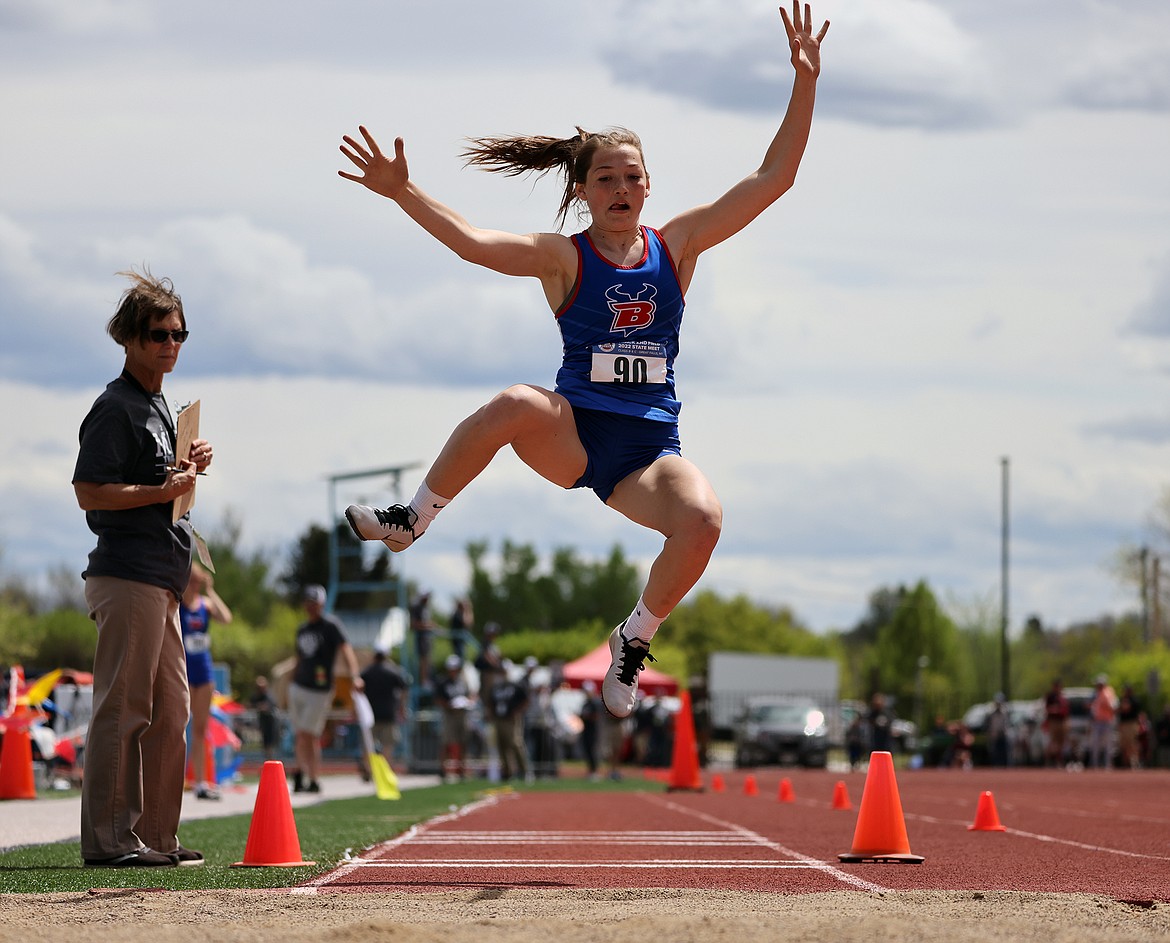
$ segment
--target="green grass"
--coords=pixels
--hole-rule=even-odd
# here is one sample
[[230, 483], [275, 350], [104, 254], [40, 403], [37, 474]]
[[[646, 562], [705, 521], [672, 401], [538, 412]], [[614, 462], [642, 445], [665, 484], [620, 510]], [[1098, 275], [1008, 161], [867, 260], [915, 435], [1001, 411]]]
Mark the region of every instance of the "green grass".
[[[203, 851], [207, 862], [203, 867], [99, 869], [83, 867], [77, 841], [31, 846], [0, 853], [0, 893], [38, 894], [87, 890], [94, 887], [113, 888], [156, 887], [177, 890], [292, 887], [333, 869], [344, 857], [401, 834], [411, 826], [467, 804], [487, 794], [491, 786], [483, 780], [406, 790], [399, 800], [390, 801], [369, 797], [328, 801], [295, 809], [295, 821], [303, 859], [315, 865], [291, 868], [267, 867], [232, 868], [232, 864], [243, 859], [251, 822], [251, 814], [184, 822], [180, 837], [185, 846]], [[592, 782], [576, 778], [543, 781], [511, 787], [523, 791], [664, 790], [662, 783], [632, 778], [619, 782]]]

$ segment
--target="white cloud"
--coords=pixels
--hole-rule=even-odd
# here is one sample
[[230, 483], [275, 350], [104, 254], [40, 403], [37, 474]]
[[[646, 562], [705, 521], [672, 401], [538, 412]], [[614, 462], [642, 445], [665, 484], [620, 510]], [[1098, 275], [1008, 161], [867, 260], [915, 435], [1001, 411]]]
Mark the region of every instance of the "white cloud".
[[[0, 105], [13, 146], [0, 152], [0, 176], [9, 181], [0, 226], [0, 396], [21, 408], [0, 416], [0, 527], [4, 567], [30, 573], [64, 562], [80, 569], [91, 542], [68, 485], [81, 416], [122, 360], [103, 328], [124, 285], [112, 273], [140, 263], [173, 278], [187, 305], [193, 336], [167, 389], [176, 401], [203, 398], [205, 428], [219, 455], [196, 508], [203, 526], [236, 509], [248, 542], [282, 550], [327, 513], [325, 477], [336, 472], [432, 459], [457, 421], [510, 381], [552, 384], [560, 339], [538, 286], [468, 266], [418, 231], [394, 205], [338, 178], [340, 136], [365, 121], [385, 145], [402, 133], [415, 180], [477, 224], [524, 232], [552, 225], [557, 184], [504, 180], [460, 168], [463, 135], [625, 124], [642, 133], [654, 184], [648, 223], [714, 197], [755, 167], [781, 119], [788, 81], [783, 31], [773, 5], [703, 1], [685, 5], [600, 3], [568, 26], [556, 4], [522, 3], [507, 14], [472, 4], [246, 6], [211, 5], [101, 4], [76, 14], [58, 4], [0, 4]], [[1001, 16], [974, 2], [833, 3], [813, 6], [832, 21], [812, 138], [796, 187], [739, 237], [702, 258], [689, 298], [679, 371], [685, 450], [716, 483], [729, 522], [703, 585], [787, 605], [816, 629], [851, 624], [876, 586], [928, 579], [939, 592], [984, 597], [998, 585], [999, 457], [1012, 457], [1013, 612], [1060, 623], [1134, 605], [1104, 566], [1118, 543], [1131, 538], [1165, 484], [1166, 322], [1170, 135], [1162, 115], [1169, 30], [1162, 0], [1125, 5], [1126, 32], [1114, 30], [1120, 5], [1042, 0]], [[566, 542], [600, 556], [618, 541], [645, 567], [661, 543], [579, 492], [563, 495], [504, 452], [403, 561], [410, 577], [452, 594], [465, 576], [464, 543], [507, 536], [546, 549]]]

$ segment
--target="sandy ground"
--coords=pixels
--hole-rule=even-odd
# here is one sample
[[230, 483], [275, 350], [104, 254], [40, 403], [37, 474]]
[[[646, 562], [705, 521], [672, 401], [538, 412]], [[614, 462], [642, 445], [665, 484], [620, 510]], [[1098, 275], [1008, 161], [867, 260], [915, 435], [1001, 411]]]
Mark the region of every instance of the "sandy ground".
[[267, 891], [159, 892], [134, 890], [0, 897], [0, 941], [67, 940], [73, 943], [157, 943], [165, 941], [224, 943], [266, 941], [348, 943], [606, 943], [767, 943], [771, 941], [808, 941], [818, 943], [872, 943], [885, 940], [1056, 943], [1166, 940], [1170, 933], [1170, 906], [1134, 906], [1103, 897], [1002, 892], [914, 892], [880, 895], [851, 892], [789, 896], [662, 890], [570, 891], [488, 888], [448, 893], [330, 893], [306, 895]]

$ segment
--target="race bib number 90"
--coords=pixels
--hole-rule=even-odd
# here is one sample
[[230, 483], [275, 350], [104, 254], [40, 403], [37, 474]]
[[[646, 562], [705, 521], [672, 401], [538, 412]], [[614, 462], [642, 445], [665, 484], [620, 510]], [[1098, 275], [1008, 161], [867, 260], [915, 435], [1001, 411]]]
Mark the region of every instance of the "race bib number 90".
[[623, 383], [630, 384], [663, 383], [667, 382], [667, 367], [664, 345], [641, 342], [620, 342], [597, 345], [593, 348], [590, 380], [595, 383]]

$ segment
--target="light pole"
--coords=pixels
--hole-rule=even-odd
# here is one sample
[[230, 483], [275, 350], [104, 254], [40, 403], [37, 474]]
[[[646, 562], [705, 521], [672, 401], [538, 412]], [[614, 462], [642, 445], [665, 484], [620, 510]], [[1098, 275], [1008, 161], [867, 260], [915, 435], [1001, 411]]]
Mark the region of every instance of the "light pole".
[[1001, 604], [1000, 631], [1001, 665], [1001, 689], [1006, 700], [1011, 700], [1009, 665], [1008, 631], [1009, 617], [1009, 475], [1010, 459], [1006, 456], [1001, 459]]

